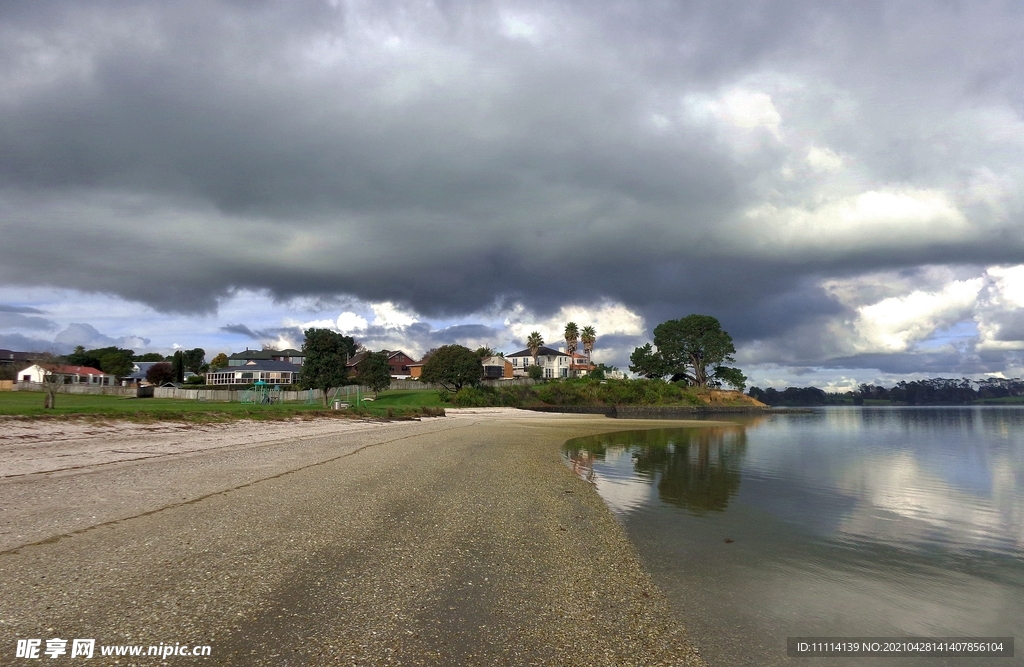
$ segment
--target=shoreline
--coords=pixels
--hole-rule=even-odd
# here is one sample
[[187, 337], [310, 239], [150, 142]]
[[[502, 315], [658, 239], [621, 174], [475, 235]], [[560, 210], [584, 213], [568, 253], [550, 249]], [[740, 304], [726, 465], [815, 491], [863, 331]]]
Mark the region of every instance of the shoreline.
[[[168, 454], [158, 459], [101, 463], [56, 475], [40, 473], [0, 481], [4, 502], [14, 489], [22, 489], [22, 522], [58, 511], [40, 500], [61, 489], [64, 504], [86, 506], [98, 487], [105, 498], [116, 480], [128, 480], [123, 516], [68, 532], [52, 524], [49, 536], [8, 550], [0, 558], [0, 575], [12, 582], [0, 608], [1, 632], [33, 637], [48, 630], [111, 644], [124, 636], [212, 644], [216, 664], [330, 664], [342, 658], [354, 664], [703, 664], [619, 524], [596, 491], [561, 462], [561, 445], [573, 436], [631, 428], [653, 428], [653, 423], [494, 409], [466, 409], [432, 421], [377, 424], [371, 428]], [[196, 498], [185, 492], [172, 503], [144, 510], [147, 503], [198, 471], [206, 493]], [[190, 591], [182, 600], [167, 595], [178, 589]]]

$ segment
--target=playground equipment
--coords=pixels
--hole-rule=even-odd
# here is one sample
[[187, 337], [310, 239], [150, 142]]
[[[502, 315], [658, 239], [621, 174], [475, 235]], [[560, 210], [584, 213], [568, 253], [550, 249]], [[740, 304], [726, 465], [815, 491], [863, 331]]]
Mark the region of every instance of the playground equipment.
[[269, 385], [261, 380], [255, 383], [251, 388], [244, 391], [242, 396], [241, 403], [246, 404], [253, 404], [268, 405], [281, 402], [281, 391], [279, 387], [275, 385]]

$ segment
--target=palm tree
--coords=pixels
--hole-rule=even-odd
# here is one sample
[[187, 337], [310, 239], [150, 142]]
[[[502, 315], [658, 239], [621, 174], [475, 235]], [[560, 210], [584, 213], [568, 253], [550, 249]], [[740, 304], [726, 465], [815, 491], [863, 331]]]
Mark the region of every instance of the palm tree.
[[565, 325], [564, 335], [566, 342], [566, 349], [570, 359], [570, 369], [573, 362], [573, 355], [577, 348], [577, 344], [579, 337], [579, 329], [575, 322], [570, 322]]
[[539, 349], [544, 346], [544, 342], [543, 338], [539, 332], [535, 331], [529, 335], [526, 345], [530, 351], [534, 361], [534, 365], [537, 365], [538, 353]]
[[583, 328], [581, 334], [581, 341], [588, 360], [588, 366], [591, 360], [590, 358], [596, 341], [596, 331], [594, 327], [588, 325]]
[[578, 342], [580, 333], [577, 325], [573, 321], [566, 324], [564, 332], [564, 336], [566, 343], [567, 351], [570, 355], [575, 352], [578, 346]]

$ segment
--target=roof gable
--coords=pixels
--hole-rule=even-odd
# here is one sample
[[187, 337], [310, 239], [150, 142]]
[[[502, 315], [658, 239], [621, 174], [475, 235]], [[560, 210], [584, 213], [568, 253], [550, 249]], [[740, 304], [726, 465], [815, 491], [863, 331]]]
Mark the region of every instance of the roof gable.
[[[538, 347], [537, 356], [569, 356], [565, 353], [545, 346], [543, 346], [539, 348]], [[529, 349], [524, 349], [524, 350], [506, 356], [506, 358], [517, 357], [533, 357], [533, 355]]]

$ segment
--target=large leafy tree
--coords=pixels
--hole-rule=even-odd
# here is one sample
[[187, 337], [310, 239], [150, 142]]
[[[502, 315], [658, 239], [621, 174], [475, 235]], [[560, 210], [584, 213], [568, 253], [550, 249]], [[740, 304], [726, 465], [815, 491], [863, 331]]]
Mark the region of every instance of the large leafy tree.
[[205, 362], [205, 350], [202, 348], [195, 348], [183, 352], [184, 369], [197, 374], [204, 372]]
[[668, 374], [665, 363], [658, 351], [654, 350], [651, 344], [648, 343], [641, 347], [635, 348], [630, 357], [630, 361], [629, 370], [642, 376], [650, 379], [661, 378]]
[[324, 406], [328, 406], [330, 389], [344, 385], [347, 379], [347, 361], [356, 351], [356, 344], [353, 338], [328, 329], [311, 328], [304, 331], [305, 338], [302, 348], [305, 358], [299, 377], [300, 386], [307, 389], [320, 389], [323, 393]]
[[99, 369], [106, 373], [120, 377], [130, 374], [132, 370], [134, 357], [134, 350], [124, 349], [113, 346], [88, 350], [85, 350], [83, 346], [77, 346], [71, 354], [66, 357], [66, 364], [74, 366], [85, 366]]
[[680, 319], [667, 321], [654, 328], [654, 343], [666, 366], [668, 372], [678, 377], [684, 378], [689, 383], [702, 388], [707, 387], [718, 367], [728, 362], [734, 362], [735, 349], [731, 336], [723, 330], [717, 318], [705, 315], [693, 314]]
[[631, 360], [630, 370], [649, 377], [663, 377], [670, 374], [675, 380], [683, 380], [692, 385], [702, 388], [724, 381], [738, 388], [744, 385], [746, 379], [739, 370], [725, 365], [734, 362], [735, 349], [731, 336], [721, 328], [720, 322], [712, 316], [693, 314], [680, 319], [667, 321], [654, 328], [654, 348], [649, 344], [634, 350]]
[[447, 345], [438, 348], [424, 365], [422, 371], [421, 379], [426, 382], [440, 385], [450, 391], [457, 391], [464, 386], [475, 386], [481, 382], [483, 370], [481, 360], [472, 350], [460, 345]]
[[359, 383], [373, 390], [375, 395], [380, 391], [388, 389], [391, 381], [390, 370], [388, 363], [388, 354], [384, 352], [368, 353], [357, 365]]
[[221, 352], [214, 357], [211, 361], [209, 365], [209, 370], [217, 370], [228, 367], [229, 363], [228, 357], [225, 353]]

